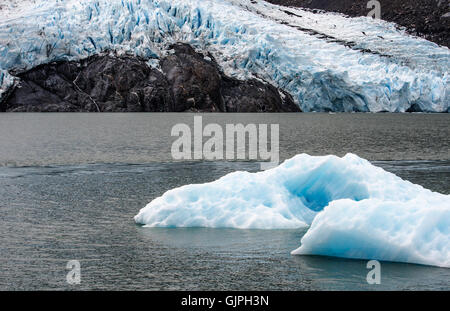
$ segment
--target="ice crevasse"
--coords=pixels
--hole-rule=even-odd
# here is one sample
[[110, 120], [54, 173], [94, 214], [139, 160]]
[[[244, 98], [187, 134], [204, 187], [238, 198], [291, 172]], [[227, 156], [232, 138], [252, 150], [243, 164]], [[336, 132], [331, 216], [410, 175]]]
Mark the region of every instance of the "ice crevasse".
[[313, 13], [306, 10], [276, 6], [263, 1], [229, 0], [56, 0], [17, 1], [9, 0], [0, 8], [0, 99], [14, 83], [13, 73], [29, 69], [44, 63], [65, 60], [77, 60], [108, 51], [130, 54], [147, 59], [152, 66], [158, 66], [158, 59], [170, 52], [167, 47], [174, 42], [189, 43], [199, 50], [210, 52], [226, 74], [240, 79], [257, 78], [268, 82], [290, 93], [303, 111], [382, 111], [403, 112], [409, 109], [433, 112], [448, 112], [450, 99], [448, 72], [450, 64], [450, 49], [410, 36], [393, 24], [364, 17], [351, 18], [331, 13]]
[[194, 227], [260, 229], [291, 229], [309, 227], [298, 248], [292, 254], [311, 254], [350, 258], [404, 262], [445, 267], [450, 267], [450, 196], [434, 192], [404, 180], [351, 153], [342, 158], [335, 156], [312, 156], [301, 154], [270, 170], [255, 173], [243, 172], [233, 172], [211, 183], [188, 185], [168, 191], [148, 204], [134, 218], [137, 223], [152, 227]]

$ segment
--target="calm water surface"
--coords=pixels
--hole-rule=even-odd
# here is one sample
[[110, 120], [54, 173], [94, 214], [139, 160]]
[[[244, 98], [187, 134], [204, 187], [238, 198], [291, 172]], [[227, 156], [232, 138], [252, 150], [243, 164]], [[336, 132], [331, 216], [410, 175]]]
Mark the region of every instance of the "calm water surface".
[[[382, 285], [371, 286], [366, 283], [366, 261], [309, 256], [291, 256], [289, 252], [298, 247], [305, 230], [248, 230], [192, 228], [185, 229], [144, 228], [134, 224], [133, 216], [150, 201], [168, 190], [185, 184], [209, 182], [235, 170], [257, 171], [259, 166], [252, 162], [171, 162], [170, 148], [174, 138], [170, 137], [170, 130], [177, 122], [192, 124], [193, 114], [0, 114], [0, 262], [0, 290], [74, 289], [145, 290], [310, 290], [337, 290], [450, 289], [450, 269], [395, 263], [382, 263]], [[280, 123], [280, 150], [282, 160], [303, 152], [316, 155], [355, 153], [404, 178], [438, 192], [450, 194], [450, 119], [448, 115], [336, 114], [306, 114], [234, 115], [203, 115], [203, 123]], [[67, 262], [74, 259], [81, 261], [82, 281], [77, 287], [66, 284]]]

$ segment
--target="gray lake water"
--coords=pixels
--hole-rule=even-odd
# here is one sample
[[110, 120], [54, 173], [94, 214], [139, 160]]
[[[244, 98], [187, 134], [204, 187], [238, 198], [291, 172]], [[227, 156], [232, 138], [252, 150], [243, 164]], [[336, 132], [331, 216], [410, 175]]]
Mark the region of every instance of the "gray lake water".
[[[170, 136], [171, 127], [178, 123], [192, 124], [194, 114], [0, 114], [0, 290], [94, 289], [115, 290], [400, 290], [450, 290], [450, 269], [398, 263], [382, 263], [382, 285], [367, 285], [366, 261], [312, 256], [291, 256], [289, 252], [298, 247], [305, 230], [249, 230], [193, 228], [184, 229], [143, 228], [134, 223], [133, 216], [150, 201], [170, 189], [187, 184], [212, 181], [230, 172], [238, 170], [257, 171], [260, 166], [254, 162], [201, 161], [177, 162], [171, 160], [170, 149], [175, 138]], [[435, 191], [450, 194], [450, 116], [446, 114], [258, 114], [204, 114], [202, 123], [255, 123], [280, 124], [280, 155], [283, 160], [299, 153], [317, 155], [354, 153], [406, 179]], [[69, 285], [66, 281], [68, 260], [79, 260], [81, 264], [81, 285]]]

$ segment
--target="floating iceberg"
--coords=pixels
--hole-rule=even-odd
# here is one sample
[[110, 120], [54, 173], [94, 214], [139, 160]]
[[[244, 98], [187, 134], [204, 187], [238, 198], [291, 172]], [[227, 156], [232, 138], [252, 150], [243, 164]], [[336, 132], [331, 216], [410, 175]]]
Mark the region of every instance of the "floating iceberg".
[[213, 182], [199, 185], [187, 185], [167, 192], [147, 205], [134, 217], [137, 223], [153, 227], [206, 227], [217, 228], [226, 227], [248, 229], [288, 229], [310, 227], [301, 241], [301, 246], [292, 254], [312, 254], [351, 258], [406, 262], [446, 267], [450, 267], [450, 195], [439, 194], [404, 180], [350, 153], [342, 158], [331, 156], [313, 157], [303, 153], [270, 170], [256, 173], [240, 172], [231, 173]]
[[[436, 112], [448, 112], [450, 99], [449, 84], [450, 50], [430, 42], [410, 36], [390, 23], [363, 17], [351, 18], [331, 13], [313, 13], [309, 11], [272, 5], [264, 1], [216, 0], [37, 0], [32, 3], [15, 1], [3, 4], [0, 13], [0, 71], [19, 72], [47, 62], [66, 60], [76, 60], [107, 51], [130, 54], [147, 59], [156, 67], [160, 57], [170, 52], [167, 47], [174, 42], [186, 42], [198, 49], [212, 54], [226, 74], [240, 79], [257, 78], [262, 79], [290, 93], [303, 111], [383, 111], [402, 112], [409, 110]], [[12, 77], [0, 81], [0, 97], [11, 85]]]

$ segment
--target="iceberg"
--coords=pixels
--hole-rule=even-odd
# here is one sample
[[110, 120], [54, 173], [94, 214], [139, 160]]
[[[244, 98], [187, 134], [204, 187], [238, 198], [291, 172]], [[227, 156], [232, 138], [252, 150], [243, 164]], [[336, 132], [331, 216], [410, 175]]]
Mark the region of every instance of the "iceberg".
[[[18, 73], [49, 62], [78, 60], [100, 53], [130, 54], [148, 60], [150, 65], [158, 67], [158, 60], [163, 56], [171, 53], [169, 46], [177, 42], [187, 43], [199, 50], [210, 52], [227, 75], [244, 80], [251, 78], [261, 79], [290, 93], [303, 111], [350, 111], [377, 112], [381, 111], [400, 112], [411, 111], [448, 112], [450, 99], [449, 84], [450, 49], [409, 35], [393, 24], [364, 17], [352, 18], [332, 13], [315, 13], [305, 10], [272, 5], [264, 1], [219, 0], [37, 0], [21, 2], [15, 1], [5, 2], [0, 10], [0, 72]], [[11, 85], [10, 78], [0, 80], [0, 98]]]
[[185, 186], [171, 190], [151, 202], [134, 217], [136, 223], [151, 227], [197, 227], [255, 229], [285, 229], [310, 228], [303, 237], [299, 248], [293, 251], [293, 255], [322, 255], [349, 258], [404, 262], [445, 267], [450, 267], [450, 196], [434, 192], [400, 178], [353, 154], [349, 154], [341, 158], [336, 156], [312, 156], [301, 154], [270, 170], [255, 173], [243, 172], [234, 172], [210, 183]]

